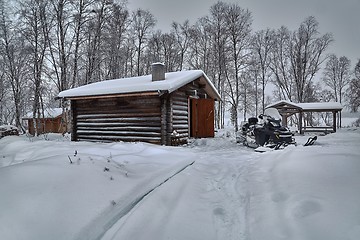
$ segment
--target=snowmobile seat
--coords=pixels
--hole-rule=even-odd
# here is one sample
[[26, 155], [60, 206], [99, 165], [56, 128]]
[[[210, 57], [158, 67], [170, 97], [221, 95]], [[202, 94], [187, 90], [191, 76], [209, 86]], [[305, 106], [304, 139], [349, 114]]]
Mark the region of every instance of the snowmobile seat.
[[252, 117], [248, 118], [248, 121], [249, 125], [256, 125], [258, 123], [258, 119], [255, 117]]

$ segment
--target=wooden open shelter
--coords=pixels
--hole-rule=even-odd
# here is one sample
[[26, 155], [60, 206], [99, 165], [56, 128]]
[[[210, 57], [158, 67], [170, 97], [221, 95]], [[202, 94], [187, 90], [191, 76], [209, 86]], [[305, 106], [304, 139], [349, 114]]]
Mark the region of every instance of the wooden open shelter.
[[214, 137], [214, 101], [220, 100], [220, 95], [203, 71], [199, 70], [184, 71], [165, 73], [163, 64], [153, 64], [151, 75], [103, 81], [60, 92], [58, 97], [67, 99], [71, 101], [72, 141], [99, 141], [106, 142], [117, 141], [146, 142], [167, 145], [178, 145], [186, 142], [190, 138]]
[[[295, 103], [284, 100], [269, 105], [265, 108], [276, 108], [279, 112], [282, 117], [282, 124], [287, 127], [288, 122], [288, 118], [296, 113], [298, 116], [298, 130], [301, 135], [305, 132], [323, 132], [327, 133], [336, 132], [337, 127], [341, 127], [337, 123], [337, 113], [341, 112], [342, 108], [341, 104], [336, 102], [328, 102], [306, 103]], [[332, 113], [332, 126], [307, 126], [304, 122], [304, 113]]]

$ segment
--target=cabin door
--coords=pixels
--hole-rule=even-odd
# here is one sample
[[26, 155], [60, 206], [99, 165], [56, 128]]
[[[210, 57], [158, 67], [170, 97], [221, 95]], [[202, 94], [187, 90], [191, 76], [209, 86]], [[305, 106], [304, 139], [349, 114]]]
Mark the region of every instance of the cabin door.
[[190, 99], [190, 104], [191, 112], [190, 117], [191, 121], [190, 126], [190, 136], [192, 137], [199, 138], [214, 137], [214, 100], [212, 99]]

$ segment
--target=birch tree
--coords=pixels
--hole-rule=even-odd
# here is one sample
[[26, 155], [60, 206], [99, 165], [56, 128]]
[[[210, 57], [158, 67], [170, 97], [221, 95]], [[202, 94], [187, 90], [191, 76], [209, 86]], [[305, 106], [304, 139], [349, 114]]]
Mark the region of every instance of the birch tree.
[[[18, 33], [12, 20], [10, 19], [8, 14], [13, 14], [11, 10], [5, 6], [4, 2], [0, 0], [0, 51], [1, 55], [2, 71], [0, 71], [0, 85], [1, 89], [0, 93], [1, 115], [7, 115], [4, 111], [6, 108], [8, 113], [12, 112], [8, 101], [6, 101], [6, 97], [12, 96], [14, 111], [13, 117], [15, 121], [15, 125], [22, 130], [21, 118], [23, 113], [22, 106], [24, 95], [25, 79], [27, 71], [26, 68], [26, 59], [27, 57], [23, 39]], [[10, 88], [11, 90], [11, 94], [5, 90]]]
[[352, 113], [353, 112], [358, 112], [358, 110], [360, 106], [360, 58], [354, 68], [354, 75], [350, 83], [350, 85], [349, 90], [347, 95], [349, 99], [349, 105]]
[[324, 55], [325, 51], [329, 45], [332, 41], [332, 36], [328, 33], [320, 36], [318, 31], [319, 25], [314, 17], [308, 17], [300, 26], [298, 30], [293, 33], [292, 40], [290, 43], [290, 47], [291, 67], [293, 77], [295, 81], [296, 100], [299, 102], [303, 102], [307, 100], [307, 97], [304, 93], [306, 92], [305, 89], [310, 86], [313, 80], [315, 75], [320, 69], [320, 65], [324, 62], [326, 58]]
[[122, 77], [126, 75], [124, 66], [126, 60], [124, 56], [126, 51], [126, 34], [128, 33], [130, 24], [129, 13], [125, 6], [123, 4], [113, 3], [111, 11], [111, 16], [105, 24], [105, 30], [106, 32], [104, 38], [104, 52], [105, 64], [104, 66], [106, 74], [106, 79], [113, 79]]
[[349, 85], [351, 78], [351, 73], [350, 69], [351, 63], [347, 57], [343, 56], [339, 58], [335, 55], [333, 53], [329, 58], [324, 69], [324, 73], [323, 80], [326, 85], [332, 89], [335, 98], [334, 100], [341, 103], [343, 102], [343, 97], [345, 93], [345, 88]]
[[183, 70], [186, 54], [189, 47], [190, 37], [190, 28], [189, 21], [187, 20], [182, 24], [178, 24], [180, 23], [173, 22], [171, 32], [175, 38], [176, 40], [177, 47], [179, 50], [179, 54], [178, 64], [179, 66], [177, 70], [179, 71]]
[[295, 81], [292, 75], [291, 60], [289, 44], [291, 37], [291, 33], [286, 27], [282, 27], [276, 31], [274, 37], [274, 42], [272, 50], [270, 52], [270, 57], [271, 59], [269, 67], [273, 74], [273, 82], [277, 89], [278, 94], [277, 99], [286, 99], [292, 101], [294, 94], [293, 95], [294, 89]]
[[292, 33], [285, 27], [280, 28], [275, 35], [275, 43], [272, 52], [272, 62], [270, 66], [275, 78], [275, 83], [279, 88], [283, 98], [299, 102], [303, 102], [307, 101], [306, 90], [309, 86], [310, 87], [315, 76], [318, 72], [321, 64], [325, 61], [326, 57], [324, 54], [329, 45], [332, 41], [332, 36], [328, 33], [320, 35], [318, 31], [319, 25], [314, 17], [309, 17], [303, 22], [297, 30]]
[[188, 63], [191, 68], [198, 69], [203, 69], [203, 71], [212, 76], [213, 75], [211, 72], [212, 67], [211, 46], [211, 27], [208, 23], [207, 18], [200, 18], [192, 27], [189, 32], [190, 32], [190, 39], [188, 55], [189, 62]]
[[[31, 79], [32, 81], [31, 89], [33, 94], [32, 109], [34, 119], [38, 119], [43, 113], [42, 83], [44, 75], [44, 66], [45, 56], [47, 48], [49, 29], [50, 24], [49, 21], [47, 8], [49, 8], [48, 1], [42, 0], [28, 0], [21, 3], [22, 21], [22, 32], [26, 40], [27, 48], [29, 52], [28, 56], [30, 59], [28, 67], [32, 73]], [[38, 125], [40, 123], [34, 122], [34, 125]]]
[[154, 17], [150, 12], [146, 10], [139, 9], [132, 13], [132, 29], [135, 36], [135, 46], [137, 55], [136, 56], [136, 72], [137, 76], [143, 75], [145, 73], [144, 72], [141, 66], [141, 57], [152, 29], [155, 25], [156, 21]]
[[246, 108], [248, 96], [247, 95], [248, 91], [241, 91], [240, 87], [247, 87], [251, 79], [241, 76], [249, 64], [250, 54], [251, 28], [252, 20], [251, 13], [247, 10], [243, 9], [235, 4], [228, 5], [225, 18], [226, 20], [227, 33], [229, 38], [228, 61], [226, 65], [227, 92], [231, 106], [231, 111], [234, 122], [235, 131], [238, 131], [238, 115], [240, 100], [241, 96], [244, 100], [243, 105], [244, 120], [246, 117]]
[[[209, 24], [209, 29], [212, 36], [211, 41], [211, 52], [212, 56], [211, 59], [213, 62], [212, 69], [215, 73], [213, 74], [215, 85], [222, 99], [225, 99], [225, 85], [226, 77], [225, 79], [226, 61], [226, 51], [228, 38], [226, 26], [226, 20], [227, 4], [223, 2], [219, 2], [210, 7], [210, 15], [207, 19], [207, 24]], [[216, 126], [219, 128], [223, 128], [224, 126], [225, 106], [223, 101], [218, 101], [216, 109]]]
[[255, 104], [255, 112], [257, 117], [259, 110], [258, 104], [259, 105], [258, 89], [259, 81], [261, 88], [261, 112], [263, 113], [265, 109], [265, 89], [267, 84], [270, 79], [271, 75], [270, 68], [270, 53], [272, 49], [274, 44], [273, 39], [274, 35], [274, 31], [269, 29], [261, 30], [255, 33], [252, 40], [252, 48], [254, 56], [253, 63], [257, 64], [258, 72], [254, 75], [256, 80], [255, 87], [256, 85], [255, 96], [256, 101]]

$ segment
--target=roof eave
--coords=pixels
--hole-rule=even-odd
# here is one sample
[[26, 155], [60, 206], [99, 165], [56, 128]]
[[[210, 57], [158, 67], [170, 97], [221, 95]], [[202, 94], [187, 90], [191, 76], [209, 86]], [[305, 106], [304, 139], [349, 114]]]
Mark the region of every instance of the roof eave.
[[163, 94], [162, 91], [150, 91], [148, 92], [143, 92], [125, 93], [110, 94], [102, 95], [93, 95], [75, 96], [70, 96], [58, 97], [60, 98], [68, 100], [79, 100], [90, 99], [109, 98], [123, 97], [140, 96], [159, 96]]

